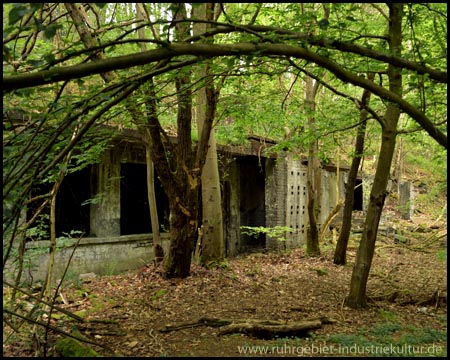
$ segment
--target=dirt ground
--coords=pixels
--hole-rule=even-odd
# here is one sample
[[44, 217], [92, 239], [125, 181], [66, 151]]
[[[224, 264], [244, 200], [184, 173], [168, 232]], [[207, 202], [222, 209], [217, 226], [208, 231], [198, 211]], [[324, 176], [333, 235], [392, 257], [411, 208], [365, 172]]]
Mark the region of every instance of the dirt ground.
[[[400, 350], [409, 347], [409, 355], [446, 355], [447, 309], [446, 235], [439, 241], [434, 240], [447, 231], [441, 228], [421, 233], [417, 232], [405, 233], [401, 239], [379, 235], [367, 289], [369, 307], [363, 310], [353, 310], [346, 307], [343, 302], [348, 294], [359, 234], [355, 234], [350, 241], [346, 266], [333, 265], [333, 244], [322, 244], [322, 256], [318, 258], [307, 258], [302, 249], [280, 252], [253, 252], [230, 259], [208, 270], [193, 263], [191, 276], [182, 280], [166, 280], [160, 277], [159, 269], [152, 265], [120, 275], [98, 277], [86, 282], [64, 285], [61, 289], [66, 302], [59, 305], [86, 318], [84, 323], [66, 322], [60, 318], [52, 320], [52, 324], [72, 332], [75, 325], [83, 336], [103, 346], [91, 346], [102, 355], [111, 356], [111, 350], [117, 355], [138, 357], [169, 356], [222, 356], [381, 356], [403, 356]], [[243, 334], [218, 335], [219, 328], [194, 323], [204, 317], [236, 320], [249, 319], [282, 320], [288, 323], [305, 319], [326, 317], [336, 321], [311, 331], [309, 337], [259, 339]], [[4, 356], [35, 356], [35, 352], [20, 343], [4, 345]], [[193, 323], [191, 327], [168, 332], [160, 332], [165, 326], [186, 323]], [[52, 334], [49, 343], [49, 355], [57, 356], [51, 344], [60, 336]]]

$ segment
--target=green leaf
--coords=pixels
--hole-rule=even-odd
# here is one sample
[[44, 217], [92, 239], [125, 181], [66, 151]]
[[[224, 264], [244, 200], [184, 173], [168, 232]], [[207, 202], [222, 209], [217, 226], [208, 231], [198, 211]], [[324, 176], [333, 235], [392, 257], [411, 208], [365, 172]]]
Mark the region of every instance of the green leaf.
[[330, 23], [329, 23], [328, 19], [322, 19], [318, 21], [319, 27], [322, 29], [327, 29]]
[[45, 29], [45, 28], [41, 22], [35, 17], [33, 17], [34, 22], [36, 27], [38, 31], [44, 31]]
[[226, 64], [229, 69], [233, 68], [236, 62], [236, 59], [232, 57], [228, 58], [226, 58]]
[[50, 53], [43, 55], [43, 58], [47, 63], [51, 65], [52, 64], [55, 62], [55, 58], [54, 54]]
[[41, 60], [35, 60], [29, 59], [25, 62], [28, 64], [29, 64], [34, 67], [38, 67], [43, 65], [44, 64], [43, 60], [39, 59]]
[[45, 38], [50, 40], [51, 39], [55, 36], [57, 30], [63, 27], [59, 24], [51, 24], [44, 29], [44, 36]]
[[24, 16], [28, 11], [28, 10], [24, 4], [16, 3], [15, 3], [10, 11], [8, 15], [9, 23], [9, 25], [13, 25], [22, 19]]

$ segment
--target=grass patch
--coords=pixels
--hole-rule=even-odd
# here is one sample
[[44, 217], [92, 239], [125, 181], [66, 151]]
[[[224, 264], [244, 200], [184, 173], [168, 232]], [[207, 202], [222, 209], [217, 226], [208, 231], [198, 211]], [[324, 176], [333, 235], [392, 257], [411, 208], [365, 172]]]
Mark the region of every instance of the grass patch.
[[169, 291], [165, 289], [161, 289], [157, 291], [153, 294], [155, 295], [152, 295], [150, 299], [153, 301], [157, 300], [164, 296], [164, 295]]
[[379, 312], [381, 316], [383, 319], [391, 322], [395, 322], [397, 319], [397, 315], [393, 312], [381, 309]]

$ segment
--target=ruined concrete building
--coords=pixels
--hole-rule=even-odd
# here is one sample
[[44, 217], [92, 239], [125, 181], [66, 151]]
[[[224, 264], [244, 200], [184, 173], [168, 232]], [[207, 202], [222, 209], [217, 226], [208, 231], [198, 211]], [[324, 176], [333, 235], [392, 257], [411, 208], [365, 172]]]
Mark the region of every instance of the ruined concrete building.
[[[56, 229], [59, 236], [72, 230], [79, 230], [86, 234], [78, 246], [70, 268], [76, 273], [93, 272], [100, 274], [113, 273], [142, 266], [152, 260], [152, 233], [147, 196], [145, 148], [137, 132], [127, 130], [115, 139], [98, 164], [87, 167], [66, 177], [59, 192], [57, 203], [57, 220]], [[290, 153], [274, 154], [267, 150], [275, 144], [269, 140], [253, 137], [247, 146], [218, 146], [220, 166], [226, 256], [234, 256], [253, 247], [268, 248], [295, 248], [305, 244], [308, 220], [306, 207], [307, 197], [306, 179], [307, 161]], [[339, 198], [343, 199], [345, 183], [348, 169], [324, 164], [322, 168], [321, 194], [319, 224], [323, 224], [330, 211], [334, 208]], [[168, 200], [158, 180], [155, 180], [155, 186], [159, 218], [163, 242], [168, 242], [169, 212]], [[283, 242], [263, 235], [252, 237], [241, 234], [241, 226], [264, 227], [286, 226], [290, 228]], [[62, 272], [72, 249], [68, 248], [59, 252], [55, 272]], [[362, 185], [355, 190], [355, 209], [362, 210], [363, 204]], [[40, 261], [37, 274], [45, 274], [45, 261]], [[46, 241], [28, 243], [30, 248], [45, 246]]]

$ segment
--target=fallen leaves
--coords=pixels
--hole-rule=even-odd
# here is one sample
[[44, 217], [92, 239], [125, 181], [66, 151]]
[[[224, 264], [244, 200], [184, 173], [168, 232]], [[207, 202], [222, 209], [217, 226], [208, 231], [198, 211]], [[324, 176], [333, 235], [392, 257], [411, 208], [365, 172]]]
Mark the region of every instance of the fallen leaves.
[[[160, 268], [151, 265], [119, 275], [93, 278], [90, 283], [83, 283], [80, 288], [68, 287], [61, 289], [65, 299], [61, 306], [84, 316], [86, 328], [79, 327], [83, 334], [125, 356], [239, 356], [237, 347], [247, 343], [254, 344], [266, 344], [260, 340], [238, 334], [220, 336], [217, 328], [191, 325], [197, 320], [203, 318], [236, 319], [264, 319], [289, 323], [302, 321], [309, 318], [329, 317], [340, 321], [315, 330], [316, 336], [326, 336], [330, 334], [352, 334], [363, 328], [386, 322], [388, 317], [400, 323], [418, 327], [431, 327], [443, 330], [442, 316], [446, 313], [447, 298], [446, 263], [435, 255], [437, 250], [429, 249], [428, 253], [415, 252], [389, 247], [380, 248], [389, 240], [383, 238], [375, 255], [368, 284], [369, 308], [364, 310], [351, 310], [344, 306], [345, 297], [348, 293], [354, 256], [348, 257], [349, 264], [345, 266], [334, 266], [332, 250], [325, 250], [320, 258], [308, 258], [300, 248], [285, 253], [265, 252], [243, 255], [227, 260], [227, 267], [218, 266], [208, 270], [193, 263], [190, 276], [181, 280], [166, 280], [160, 276]], [[186, 327], [177, 331], [161, 333], [157, 330], [167, 325], [185, 323]], [[349, 255], [356, 254], [356, 243], [350, 243]]]

